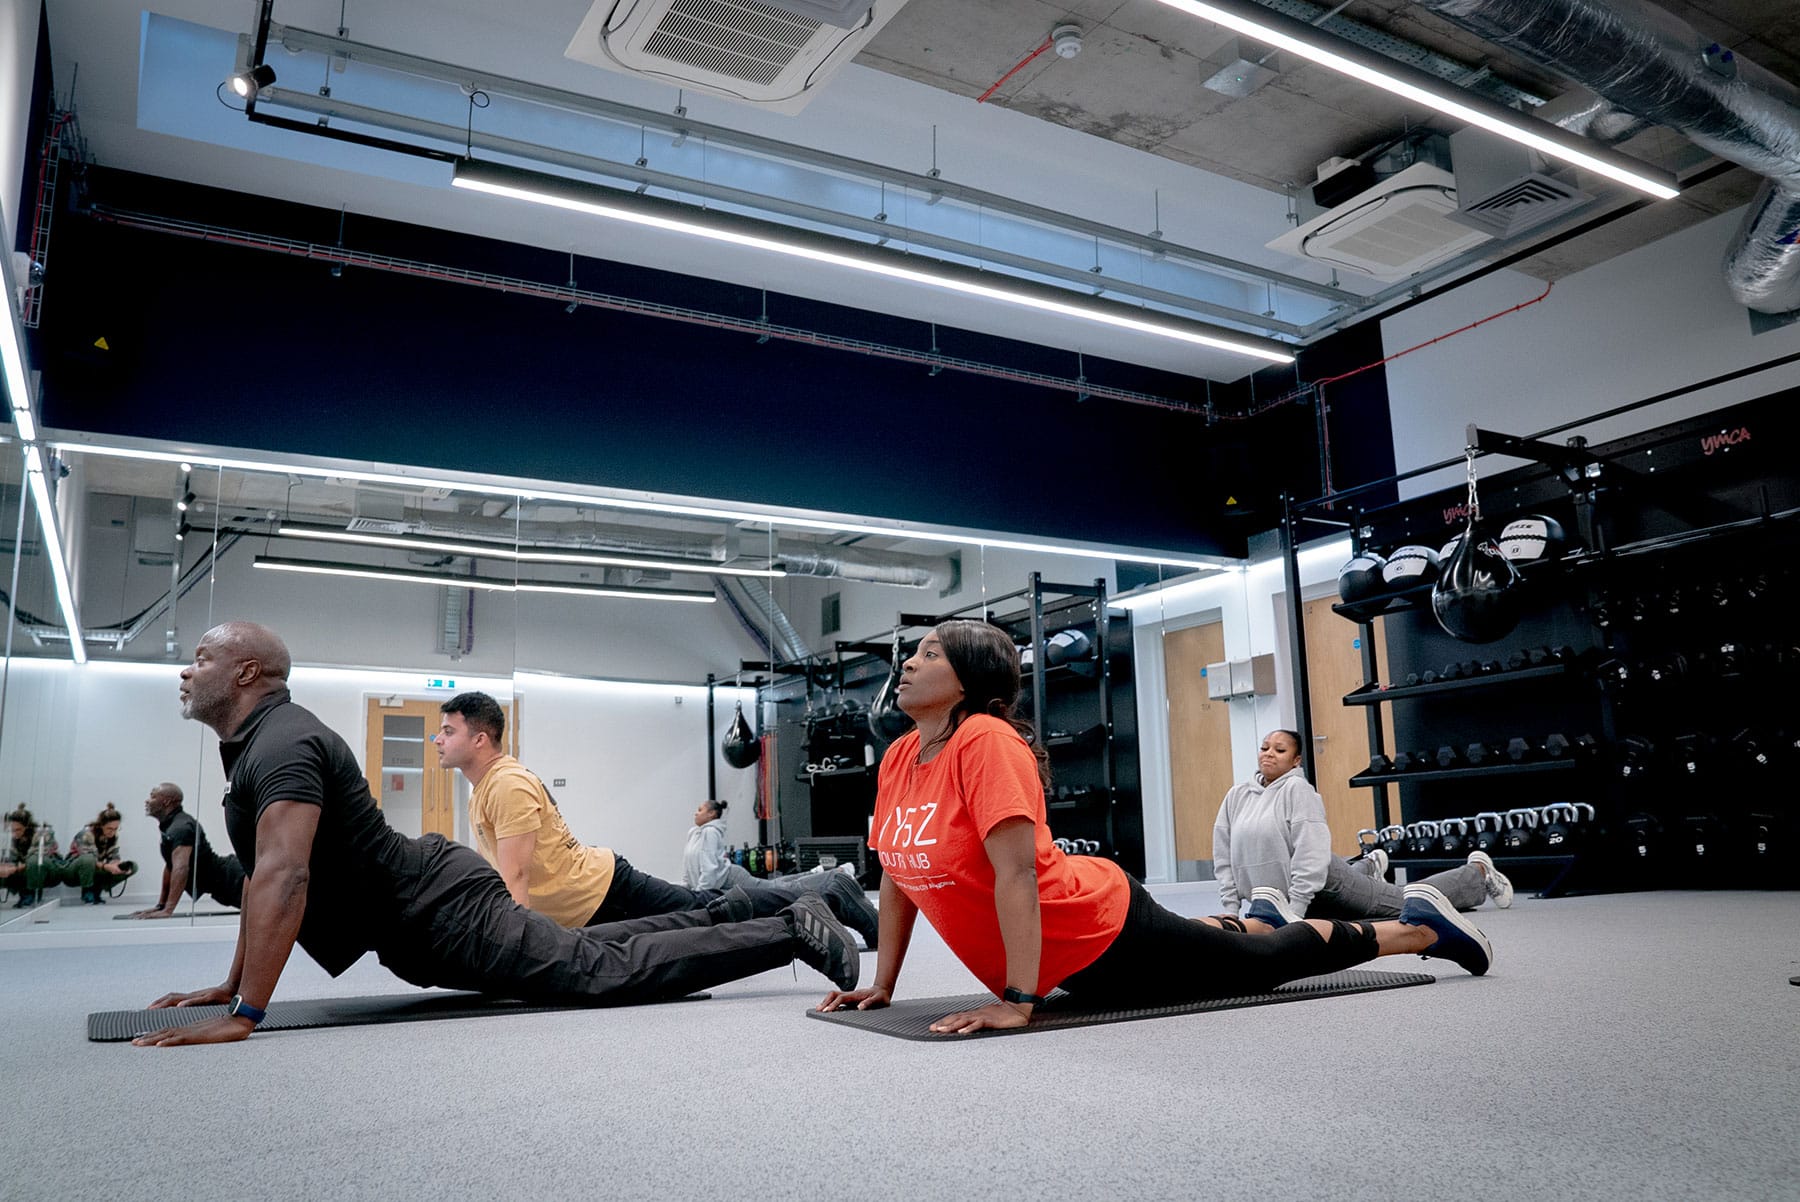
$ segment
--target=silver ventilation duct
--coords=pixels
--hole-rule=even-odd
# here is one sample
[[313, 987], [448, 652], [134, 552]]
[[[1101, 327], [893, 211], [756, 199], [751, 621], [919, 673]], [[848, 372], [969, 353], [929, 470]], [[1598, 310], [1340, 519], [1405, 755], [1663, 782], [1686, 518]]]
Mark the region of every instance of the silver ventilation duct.
[[875, 552], [864, 549], [834, 548], [828, 553], [797, 553], [784, 550], [777, 555], [774, 563], [789, 574], [839, 579], [857, 582], [943, 590], [951, 584], [952, 570], [948, 557], [911, 556], [896, 552]]
[[810, 654], [807, 644], [776, 601], [763, 581], [754, 577], [715, 578], [715, 590], [721, 594], [758, 644], [767, 648], [772, 663], [792, 663], [806, 659]]
[[1800, 248], [1789, 242], [1800, 220], [1800, 90], [1756, 65], [1727, 53], [1672, 13], [1636, 0], [1420, 0], [1423, 7], [1464, 29], [1546, 67], [1593, 91], [1612, 111], [1592, 113], [1595, 135], [1604, 141], [1618, 135], [1628, 114], [1674, 129], [1705, 150], [1764, 176], [1767, 181], [1749, 208], [1724, 265], [1728, 288], [1739, 303], [1768, 314], [1800, 309]]

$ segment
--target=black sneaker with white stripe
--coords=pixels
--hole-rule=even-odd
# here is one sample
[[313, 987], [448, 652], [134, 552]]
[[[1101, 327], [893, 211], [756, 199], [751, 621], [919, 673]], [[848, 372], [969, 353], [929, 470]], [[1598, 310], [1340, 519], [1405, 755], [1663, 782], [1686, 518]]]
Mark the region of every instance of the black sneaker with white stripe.
[[1462, 916], [1442, 893], [1430, 884], [1408, 884], [1404, 889], [1402, 906], [1398, 921], [1402, 924], [1425, 927], [1437, 933], [1437, 942], [1418, 954], [1423, 958], [1439, 957], [1452, 960], [1473, 975], [1481, 975], [1487, 972], [1493, 961], [1492, 948], [1487, 938], [1477, 927]]

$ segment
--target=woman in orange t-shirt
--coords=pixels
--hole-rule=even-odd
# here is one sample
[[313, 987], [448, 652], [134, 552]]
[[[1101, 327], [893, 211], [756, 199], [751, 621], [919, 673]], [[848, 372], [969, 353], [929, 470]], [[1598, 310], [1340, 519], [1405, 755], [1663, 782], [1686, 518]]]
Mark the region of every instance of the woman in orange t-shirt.
[[1142, 885], [1109, 860], [1063, 854], [1052, 842], [1046, 819], [1044, 756], [1030, 741], [1031, 727], [1011, 716], [1021, 687], [1017, 651], [1004, 633], [983, 621], [957, 620], [938, 625], [903, 666], [897, 702], [917, 728], [891, 745], [881, 765], [871, 846], [882, 864], [878, 965], [872, 987], [828, 993], [819, 1010], [881, 1007], [891, 1002], [916, 918], [922, 911], [955, 954], [1001, 1001], [941, 1018], [931, 1029], [941, 1033], [1024, 1027], [1045, 996], [1058, 985], [1085, 1004], [1144, 1005], [1267, 990], [1287, 981], [1340, 970], [1382, 955], [1416, 953], [1447, 957], [1479, 975], [1492, 959], [1486, 939], [1430, 886], [1411, 886], [1400, 920], [1374, 923], [1302, 920], [1265, 934], [1247, 934], [1236, 920], [1182, 918], [1158, 906]]

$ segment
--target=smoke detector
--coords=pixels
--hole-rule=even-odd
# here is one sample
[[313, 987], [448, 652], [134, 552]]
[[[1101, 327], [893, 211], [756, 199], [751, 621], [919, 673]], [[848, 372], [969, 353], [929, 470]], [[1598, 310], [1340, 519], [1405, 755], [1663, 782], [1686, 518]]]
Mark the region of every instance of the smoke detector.
[[1050, 35], [1052, 48], [1057, 56], [1064, 59], [1071, 59], [1079, 55], [1083, 47], [1082, 30], [1078, 25], [1064, 24], [1054, 28]]

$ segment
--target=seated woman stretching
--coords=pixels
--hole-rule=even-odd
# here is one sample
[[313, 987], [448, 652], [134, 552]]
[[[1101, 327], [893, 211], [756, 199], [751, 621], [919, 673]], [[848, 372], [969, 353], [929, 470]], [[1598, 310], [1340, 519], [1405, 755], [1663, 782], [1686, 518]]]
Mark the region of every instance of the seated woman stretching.
[[[1320, 918], [1398, 918], [1404, 903], [1402, 888], [1386, 880], [1387, 854], [1377, 849], [1353, 863], [1330, 853], [1331, 836], [1322, 799], [1303, 774], [1299, 733], [1279, 728], [1264, 738], [1258, 756], [1259, 771], [1249, 780], [1231, 788], [1223, 800], [1213, 828], [1214, 869], [1225, 919], [1236, 917], [1242, 899], [1250, 903], [1244, 918], [1252, 933], [1276, 928], [1309, 915]], [[1460, 910], [1473, 910], [1490, 896], [1500, 909], [1511, 906], [1514, 889], [1485, 852], [1475, 851], [1462, 866], [1424, 879]]]
[[1368, 923], [1304, 920], [1258, 936], [1180, 917], [1158, 906], [1141, 884], [1107, 859], [1065, 855], [1054, 846], [1047, 826], [1043, 753], [1027, 741], [1031, 727], [1011, 717], [1021, 684], [1017, 653], [1007, 635], [982, 621], [958, 620], [938, 625], [903, 666], [897, 704], [918, 726], [891, 746], [881, 763], [872, 846], [886, 871], [881, 886], [879, 957], [872, 987], [829, 992], [818, 1009], [885, 1007], [893, 997], [916, 917], [921, 911], [971, 972], [1002, 1000], [944, 1017], [931, 1026], [938, 1033], [1025, 1027], [1046, 993], [1059, 986], [1085, 1004], [1142, 1006], [1267, 990], [1287, 981], [1342, 970], [1382, 955], [1417, 954], [1445, 957], [1479, 976], [1492, 963], [1488, 940], [1430, 885], [1410, 885], [1399, 921]]

